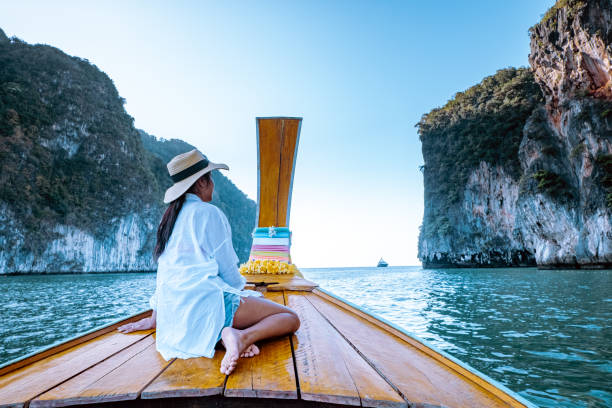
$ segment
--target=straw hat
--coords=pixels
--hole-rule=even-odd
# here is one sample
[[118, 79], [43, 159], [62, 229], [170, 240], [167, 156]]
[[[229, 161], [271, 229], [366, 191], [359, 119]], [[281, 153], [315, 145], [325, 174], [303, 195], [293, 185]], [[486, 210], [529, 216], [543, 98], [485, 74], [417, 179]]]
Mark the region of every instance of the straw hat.
[[167, 165], [168, 171], [174, 183], [165, 193], [164, 199], [164, 203], [169, 203], [178, 198], [190, 188], [202, 175], [215, 169], [221, 169], [230, 170], [226, 164], [210, 162], [205, 156], [196, 149], [177, 155]]

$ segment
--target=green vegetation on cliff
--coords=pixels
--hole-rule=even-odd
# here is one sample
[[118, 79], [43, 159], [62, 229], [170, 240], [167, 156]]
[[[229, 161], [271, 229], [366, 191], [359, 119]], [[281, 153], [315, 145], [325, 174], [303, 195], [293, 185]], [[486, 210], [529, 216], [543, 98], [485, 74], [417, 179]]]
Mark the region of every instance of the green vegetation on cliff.
[[[112, 226], [117, 219], [131, 213], [139, 213], [156, 225], [163, 211], [163, 193], [171, 183], [165, 164], [174, 155], [192, 149], [190, 145], [179, 140], [163, 141], [139, 133], [123, 106], [125, 102], [119, 95], [111, 79], [87, 60], [67, 55], [58, 49], [47, 45], [30, 45], [14, 37], [9, 40], [0, 29], [0, 204], [9, 210], [17, 229], [0, 228], [8, 242], [22, 242], [21, 252], [41, 254], [51, 240], [59, 236], [53, 229], [58, 225], [73, 226], [102, 238], [113, 232]], [[255, 204], [222, 175], [215, 174], [218, 192], [215, 204], [226, 212], [234, 231], [234, 242], [241, 261], [246, 260], [250, 246], [250, 233], [255, 223]], [[156, 230], [152, 232], [144, 256], [150, 256]]]
[[550, 195], [552, 197], [573, 197], [573, 193], [566, 180], [561, 176], [553, 172], [546, 170], [539, 170], [530, 176], [538, 182], [537, 187], [540, 192]]
[[438, 212], [430, 215], [434, 218], [425, 221], [425, 236], [451, 228], [448, 220], [445, 216], [451, 205], [460, 201], [470, 173], [483, 161], [495, 166], [500, 164], [516, 181], [520, 178], [521, 170], [518, 154], [524, 125], [534, 108], [544, 102], [539, 86], [536, 83], [530, 70], [526, 68], [509, 68], [500, 70], [494, 75], [486, 77], [478, 84], [463, 92], [459, 92], [441, 108], [436, 108], [423, 116], [417, 125], [425, 163], [423, 169], [426, 188], [426, 201], [436, 200]]
[[[547, 25], [552, 25], [556, 24], [556, 18], [557, 14], [560, 9], [565, 9], [568, 14], [569, 19], [572, 19], [581, 9], [585, 7], [587, 3], [582, 0], [557, 0], [555, 4], [544, 14], [538, 24]], [[529, 29], [530, 31], [534, 29], [535, 25]]]
[[606, 205], [608, 208], [612, 208], [612, 154], [601, 154], [596, 158], [596, 162], [599, 167], [598, 181], [602, 187], [605, 191], [606, 195]]
[[158, 204], [162, 188], [160, 179], [153, 174], [131, 117], [124, 111], [123, 102], [110, 78], [86, 60], [69, 56], [58, 49], [47, 45], [30, 45], [14, 37], [9, 42], [0, 42], [0, 199], [7, 203], [26, 233], [24, 251], [40, 251], [53, 236], [52, 229], [57, 224], [71, 225], [102, 236], [107, 225], [113, 218], [131, 212], [138, 212]]
[[469, 173], [482, 161], [502, 166], [518, 179], [521, 171], [518, 156], [518, 150], [525, 122], [535, 107], [543, 103], [543, 98], [530, 70], [525, 68], [510, 68], [500, 70], [494, 75], [484, 78], [482, 82], [463, 92], [459, 92], [441, 108], [436, 108], [424, 115], [417, 124], [425, 161], [425, 172], [430, 163], [435, 165], [434, 188], [436, 192], [445, 193], [449, 198], [449, 203], [458, 201], [461, 197], [461, 189], [466, 183]]

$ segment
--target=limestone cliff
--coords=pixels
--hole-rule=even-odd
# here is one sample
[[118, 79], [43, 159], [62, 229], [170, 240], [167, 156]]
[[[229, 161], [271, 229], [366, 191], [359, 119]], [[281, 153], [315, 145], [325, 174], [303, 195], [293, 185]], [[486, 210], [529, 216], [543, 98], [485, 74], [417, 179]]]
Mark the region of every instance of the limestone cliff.
[[[110, 78], [87, 60], [70, 56], [49, 45], [30, 45], [14, 37], [9, 40], [0, 29], [0, 274], [38, 272], [99, 272], [155, 270], [151, 255], [157, 227], [165, 206], [162, 202], [163, 192], [171, 183], [165, 165], [168, 160], [166, 153], [181, 153], [194, 147], [178, 140], [160, 140], [134, 128], [133, 119], [126, 112], [121, 98]], [[213, 174], [216, 182], [215, 201], [227, 214], [234, 233], [234, 244], [240, 259], [246, 260], [251, 243], [250, 233], [255, 221], [255, 203], [249, 199], [221, 174]]]
[[[530, 77], [542, 91], [533, 91], [526, 76], [519, 94], [514, 88], [504, 89], [508, 81], [487, 85], [487, 79], [464, 93], [460, 93], [444, 107], [424, 115], [418, 126], [423, 145], [425, 196], [425, 213], [419, 241], [419, 256], [425, 266], [507, 266], [536, 265], [543, 267], [612, 267], [612, 234], [611, 221], [612, 199], [612, 35], [612, 0], [572, 1], [560, 0], [531, 30]], [[512, 105], [525, 108], [523, 114], [512, 118], [510, 124], [500, 112]], [[495, 149], [508, 150], [510, 157], [491, 154]], [[453, 174], [455, 185], [446, 187], [444, 180]], [[513, 137], [515, 129], [520, 129], [520, 137]], [[443, 155], [460, 158], [445, 161]], [[497, 132], [497, 136], [482, 137], [488, 133]], [[457, 145], [472, 147], [457, 150]], [[495, 87], [487, 93], [482, 88]], [[494, 98], [498, 92], [506, 96]]]

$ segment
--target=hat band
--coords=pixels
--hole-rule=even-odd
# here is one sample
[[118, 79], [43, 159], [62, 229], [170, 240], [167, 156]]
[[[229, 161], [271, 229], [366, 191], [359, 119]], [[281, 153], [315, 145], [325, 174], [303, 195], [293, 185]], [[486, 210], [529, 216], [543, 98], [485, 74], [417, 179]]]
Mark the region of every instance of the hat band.
[[171, 179], [176, 183], [192, 175], [205, 168], [209, 165], [209, 161], [206, 159], [202, 159], [202, 160], [183, 170], [173, 175], [170, 175]]

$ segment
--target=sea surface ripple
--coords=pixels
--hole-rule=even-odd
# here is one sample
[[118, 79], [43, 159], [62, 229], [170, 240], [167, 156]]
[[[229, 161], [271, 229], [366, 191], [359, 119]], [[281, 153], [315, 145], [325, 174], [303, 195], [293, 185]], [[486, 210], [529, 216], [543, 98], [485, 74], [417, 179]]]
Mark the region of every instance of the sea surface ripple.
[[[389, 267], [385, 268], [350, 268], [302, 269], [303, 274], [335, 294], [390, 321], [438, 348], [452, 355], [542, 407], [612, 407], [612, 270], [538, 270], [533, 268], [481, 269], [423, 269], [419, 267]], [[0, 276], [0, 323], [0, 364], [146, 309], [155, 284], [155, 273], [113, 273], [100, 274]]]
[[303, 270], [303, 274], [335, 294], [398, 325], [438, 348], [458, 358], [541, 407], [612, 407], [612, 270], [539, 270], [535, 268], [471, 269], [423, 269], [419, 267], [390, 267], [386, 268], [344, 268]]

